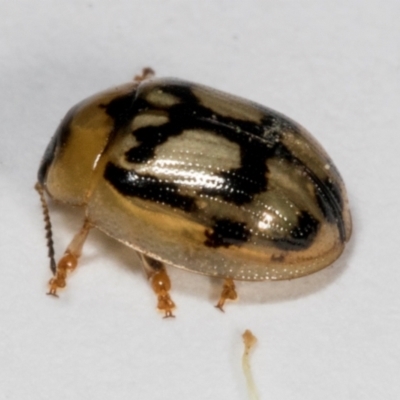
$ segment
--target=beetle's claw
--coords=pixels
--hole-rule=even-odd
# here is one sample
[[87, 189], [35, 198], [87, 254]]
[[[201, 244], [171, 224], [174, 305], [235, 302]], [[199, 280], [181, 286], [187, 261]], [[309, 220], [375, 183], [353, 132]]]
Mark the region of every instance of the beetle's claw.
[[51, 289], [45, 294], [56, 298], [59, 298], [59, 296], [56, 291], [55, 289]]
[[164, 319], [169, 318], [175, 318], [175, 316], [172, 312], [172, 310], [166, 310], [165, 313], [164, 317], [163, 317]]

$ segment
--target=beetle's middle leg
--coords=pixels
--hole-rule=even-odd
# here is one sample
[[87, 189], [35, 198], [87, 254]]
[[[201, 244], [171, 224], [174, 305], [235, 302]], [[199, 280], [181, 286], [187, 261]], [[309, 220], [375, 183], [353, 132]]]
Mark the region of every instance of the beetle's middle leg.
[[75, 269], [78, 263], [78, 260], [81, 255], [83, 246], [88, 234], [91, 227], [90, 222], [86, 219], [81, 229], [74, 237], [67, 248], [63, 256], [59, 261], [56, 267], [55, 274], [53, 278], [49, 282], [49, 295], [57, 296], [57, 290], [66, 286], [66, 282], [67, 274]]
[[169, 290], [171, 289], [171, 283], [165, 267], [163, 263], [159, 261], [140, 253], [138, 254], [142, 261], [142, 265], [145, 272], [148, 278], [151, 282], [152, 287], [157, 296], [158, 300], [157, 308], [165, 313], [164, 318], [174, 317], [172, 311], [175, 307], [175, 304], [172, 300], [169, 294]]

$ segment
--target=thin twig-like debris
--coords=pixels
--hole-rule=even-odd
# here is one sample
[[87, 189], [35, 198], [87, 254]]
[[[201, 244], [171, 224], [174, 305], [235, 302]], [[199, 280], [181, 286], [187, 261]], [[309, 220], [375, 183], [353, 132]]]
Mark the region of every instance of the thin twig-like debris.
[[246, 330], [243, 335], [242, 335], [245, 347], [242, 359], [242, 365], [247, 384], [249, 395], [249, 400], [259, 400], [256, 388], [252, 374], [249, 360], [249, 356], [251, 348], [257, 343], [257, 339], [250, 330]]

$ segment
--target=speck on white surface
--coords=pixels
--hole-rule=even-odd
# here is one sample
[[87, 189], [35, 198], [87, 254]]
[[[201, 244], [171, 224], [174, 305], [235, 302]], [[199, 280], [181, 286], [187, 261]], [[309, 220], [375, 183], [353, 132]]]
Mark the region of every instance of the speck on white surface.
[[[261, 399], [351, 400], [374, 399], [396, 400], [400, 398], [400, 248], [399, 243], [400, 107], [400, 2], [371, 0], [305, 1], [219, 0], [84, 1], [72, 0], [66, 2], [17, 0], [0, 2], [0, 188], [0, 257], [0, 400], [133, 399], [247, 399], [246, 384], [241, 368], [242, 333], [249, 328], [259, 340], [252, 357], [252, 369]], [[326, 148], [340, 170], [348, 188], [354, 222], [354, 235], [344, 255], [332, 266], [312, 276], [288, 282], [270, 283], [238, 283], [240, 302], [227, 305], [225, 315], [212, 308], [218, 297], [220, 282], [170, 268], [174, 298], [179, 307], [174, 320], [163, 320], [155, 310], [155, 299], [132, 251], [97, 232], [91, 232], [78, 270], [71, 276], [67, 290], [57, 299], [45, 296], [48, 271], [40, 202], [33, 188], [40, 159], [54, 130], [69, 107], [92, 93], [129, 80], [145, 66], [152, 66], [160, 76], [173, 76], [198, 82], [254, 100], [282, 112], [308, 128]], [[56, 249], [59, 256], [80, 225], [80, 213], [52, 204]]]

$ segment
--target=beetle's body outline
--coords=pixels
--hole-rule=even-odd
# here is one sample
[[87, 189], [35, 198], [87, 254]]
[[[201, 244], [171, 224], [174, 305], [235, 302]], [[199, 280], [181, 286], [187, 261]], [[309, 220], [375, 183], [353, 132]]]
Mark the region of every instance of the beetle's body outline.
[[64, 203], [84, 206], [88, 223], [140, 252], [149, 265], [155, 259], [159, 271], [162, 262], [192, 271], [229, 280], [291, 279], [312, 273], [331, 264], [341, 253], [351, 234], [351, 218], [344, 184], [335, 166], [324, 150], [304, 128], [283, 115], [263, 106], [200, 85], [174, 79], [149, 79], [145, 78], [96, 95], [73, 107], [64, 119], [46, 150], [38, 175], [39, 184], [52, 197]]

